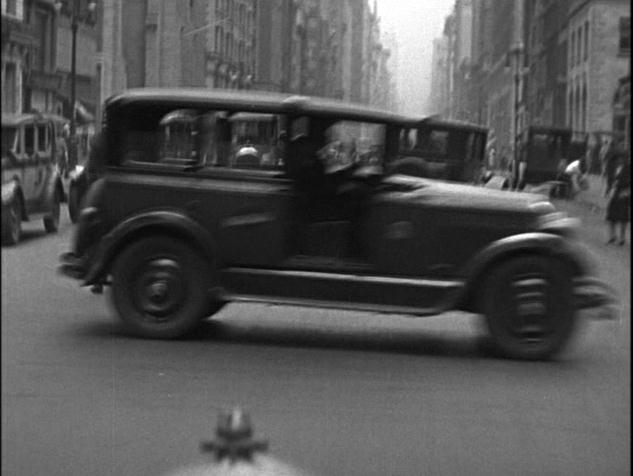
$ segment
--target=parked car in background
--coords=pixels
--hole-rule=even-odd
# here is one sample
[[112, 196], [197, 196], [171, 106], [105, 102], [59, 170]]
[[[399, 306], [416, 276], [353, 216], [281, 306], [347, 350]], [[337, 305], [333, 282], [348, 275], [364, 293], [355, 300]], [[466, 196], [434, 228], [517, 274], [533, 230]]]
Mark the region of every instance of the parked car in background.
[[443, 120], [432, 118], [427, 118], [422, 120], [408, 120], [403, 125], [400, 134], [398, 158], [390, 164], [391, 172], [421, 177], [466, 183], [481, 183], [485, 167], [484, 158], [488, 130], [484, 127], [464, 122]]
[[[594, 276], [585, 254], [573, 236], [574, 221], [557, 212], [545, 196], [508, 192], [392, 173], [392, 161], [398, 159], [402, 116], [366, 107], [325, 100], [271, 94], [201, 90], [135, 90], [110, 98], [104, 106], [103, 148], [98, 164], [88, 165], [97, 174], [84, 199], [71, 251], [62, 255], [60, 272], [98, 290], [110, 284], [114, 306], [127, 330], [142, 337], [168, 339], [186, 335], [229, 302], [259, 302], [327, 307], [419, 316], [433, 315], [455, 309], [484, 314], [494, 344], [507, 356], [526, 359], [548, 358], [560, 351], [572, 336], [578, 313], [583, 309], [604, 311], [614, 297]], [[233, 117], [246, 112], [275, 118], [283, 127], [283, 158], [276, 167], [244, 165], [235, 160]], [[193, 117], [188, 156], [172, 160], [173, 152], [161, 146], [164, 118], [184, 109]]]
[[60, 147], [57, 141], [57, 130], [64, 119], [47, 114], [30, 113], [26, 114], [2, 114], [2, 244], [13, 245], [20, 241], [22, 222], [42, 219], [47, 232], [56, 232], [59, 226], [60, 204], [66, 200], [58, 165], [59, 161]]
[[527, 186], [549, 186], [555, 196], [570, 197], [570, 185], [566, 180], [565, 169], [572, 160], [573, 153], [578, 153], [579, 148], [577, 144], [572, 147], [572, 129], [540, 126], [529, 126], [520, 138], [519, 147], [518, 162], [513, 161], [511, 169], [513, 190], [523, 190]]

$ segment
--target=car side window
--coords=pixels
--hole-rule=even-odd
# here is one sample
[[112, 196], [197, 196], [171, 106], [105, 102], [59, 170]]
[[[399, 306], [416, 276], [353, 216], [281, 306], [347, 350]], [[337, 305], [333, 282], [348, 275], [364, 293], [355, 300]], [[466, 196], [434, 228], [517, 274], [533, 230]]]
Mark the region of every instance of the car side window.
[[280, 135], [282, 120], [278, 115], [274, 114], [238, 112], [230, 115], [227, 120], [230, 131], [229, 166], [234, 169], [269, 170], [283, 170], [284, 142]]
[[34, 125], [29, 124], [24, 126], [24, 144], [25, 152], [27, 155], [31, 155], [35, 152], [36, 138], [36, 130]]
[[36, 126], [37, 128], [37, 142], [36, 151], [40, 153], [48, 152], [49, 144], [49, 139], [50, 141], [49, 132], [49, 127], [45, 124], [40, 124]]
[[323, 146], [318, 150], [319, 157], [324, 163], [326, 171], [349, 167], [354, 164], [363, 165], [381, 166], [384, 162], [385, 140], [386, 128], [384, 124], [380, 124], [352, 121], [335, 121], [325, 129]]

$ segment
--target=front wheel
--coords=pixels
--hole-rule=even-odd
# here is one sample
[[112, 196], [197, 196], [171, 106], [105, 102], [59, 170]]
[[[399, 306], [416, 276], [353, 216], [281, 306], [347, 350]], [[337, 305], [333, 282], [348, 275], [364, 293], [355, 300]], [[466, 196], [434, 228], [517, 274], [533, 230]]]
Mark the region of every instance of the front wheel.
[[69, 186], [68, 199], [68, 209], [69, 217], [72, 223], [76, 223], [78, 219], [79, 213], [79, 193], [78, 186], [72, 182]]
[[161, 339], [171, 339], [181, 337], [192, 331], [209, 313], [210, 308], [208, 291], [211, 286], [210, 272], [208, 262], [197, 250], [184, 241], [165, 236], [140, 239], [127, 246], [116, 259], [112, 271], [112, 293], [113, 303], [126, 328], [132, 333], [142, 337]]
[[22, 214], [21, 213], [21, 203], [19, 199], [14, 197], [8, 205], [2, 207], [2, 244], [11, 246], [16, 244], [20, 241], [22, 228], [21, 227]]
[[59, 228], [60, 214], [60, 197], [58, 193], [54, 193], [53, 202], [51, 208], [51, 212], [43, 220], [45, 229], [47, 233], [53, 233], [57, 232]]
[[566, 266], [558, 260], [537, 256], [524, 256], [511, 259], [495, 268], [486, 282], [483, 294], [482, 307], [490, 334], [498, 350], [507, 357], [519, 359], [534, 360], [548, 359], [559, 353], [571, 337], [574, 327], [573, 294], [572, 279]]

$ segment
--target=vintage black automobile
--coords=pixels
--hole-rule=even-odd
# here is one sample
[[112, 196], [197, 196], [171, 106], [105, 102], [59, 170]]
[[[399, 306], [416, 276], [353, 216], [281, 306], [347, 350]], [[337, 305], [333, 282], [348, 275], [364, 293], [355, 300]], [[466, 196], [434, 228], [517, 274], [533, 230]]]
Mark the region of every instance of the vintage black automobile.
[[[132, 90], [106, 101], [101, 163], [91, 165], [97, 177], [85, 197], [71, 251], [62, 255], [61, 272], [96, 290], [111, 284], [113, 304], [130, 332], [149, 338], [177, 338], [190, 332], [205, 318], [219, 311], [228, 302], [242, 301], [305, 305], [424, 316], [455, 309], [484, 314], [494, 342], [503, 353], [514, 358], [539, 359], [555, 355], [571, 337], [580, 309], [607, 310], [614, 297], [592, 275], [592, 269], [580, 244], [573, 237], [573, 220], [557, 213], [545, 197], [387, 173], [390, 159], [397, 156], [402, 117], [367, 107], [305, 97], [208, 90]], [[235, 156], [231, 117], [241, 113], [275, 115], [279, 126], [278, 163], [241, 167]], [[171, 157], [160, 121], [179, 110], [196, 115], [190, 137], [190, 157]]]
[[585, 156], [587, 147], [587, 135], [580, 133], [574, 133], [571, 129], [540, 126], [529, 126], [522, 135], [519, 142], [519, 152], [518, 163], [512, 163], [512, 188], [522, 190], [528, 185], [536, 186], [549, 185], [552, 197], [570, 198], [571, 186], [568, 178], [564, 173], [566, 166], [573, 161]]
[[66, 199], [58, 167], [60, 149], [57, 140], [57, 132], [64, 119], [50, 114], [27, 113], [25, 114], [2, 114], [2, 243], [8, 245], [15, 245], [20, 241], [22, 221], [42, 219], [47, 232], [56, 232], [59, 226], [60, 206]]
[[484, 159], [487, 136], [488, 132], [487, 128], [461, 121], [444, 120], [433, 117], [422, 119], [408, 119], [401, 125], [398, 158], [390, 162], [390, 172], [435, 179], [442, 180], [476, 184], [481, 182], [485, 168]]

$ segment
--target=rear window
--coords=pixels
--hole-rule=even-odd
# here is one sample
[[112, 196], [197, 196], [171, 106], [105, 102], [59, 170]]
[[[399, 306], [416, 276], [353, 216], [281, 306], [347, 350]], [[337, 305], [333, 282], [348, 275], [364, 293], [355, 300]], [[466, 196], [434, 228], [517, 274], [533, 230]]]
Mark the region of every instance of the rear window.
[[279, 138], [281, 118], [276, 115], [189, 108], [171, 108], [147, 107], [134, 109], [123, 115], [124, 126], [117, 124], [120, 164], [124, 166], [135, 166], [152, 165], [195, 170], [221, 167], [236, 169], [282, 170], [283, 160], [283, 147]]

